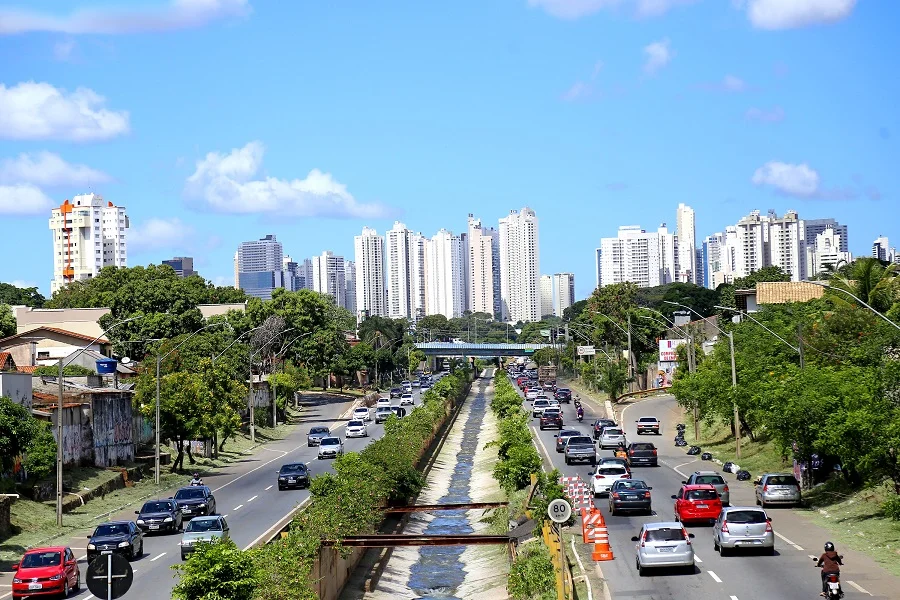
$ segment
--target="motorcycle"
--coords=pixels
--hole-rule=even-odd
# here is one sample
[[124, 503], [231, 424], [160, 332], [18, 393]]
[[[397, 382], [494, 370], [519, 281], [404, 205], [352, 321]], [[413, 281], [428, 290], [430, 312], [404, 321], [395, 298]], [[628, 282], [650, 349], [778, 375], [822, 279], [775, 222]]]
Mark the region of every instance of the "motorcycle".
[[583, 410], [579, 407], [579, 408], [577, 411], [577, 420], [580, 422], [584, 421], [583, 420], [584, 414]]
[[[825, 575], [827, 600], [839, 600], [843, 598], [844, 594], [840, 586], [840, 573], [829, 573]], [[817, 563], [819, 559], [813, 558], [813, 561]]]

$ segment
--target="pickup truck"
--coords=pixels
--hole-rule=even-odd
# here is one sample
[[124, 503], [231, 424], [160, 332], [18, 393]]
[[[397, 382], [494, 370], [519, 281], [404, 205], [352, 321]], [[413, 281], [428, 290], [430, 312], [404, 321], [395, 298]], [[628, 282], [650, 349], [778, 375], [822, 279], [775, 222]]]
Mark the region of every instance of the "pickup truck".
[[593, 440], [588, 436], [582, 435], [568, 438], [564, 451], [564, 456], [565, 464], [569, 465], [575, 462], [581, 462], [585, 461], [589, 462], [592, 466], [596, 464], [596, 452]]
[[639, 435], [643, 433], [661, 434], [660, 422], [656, 417], [648, 416], [640, 417], [636, 422], [636, 433]]
[[656, 448], [653, 443], [641, 442], [633, 442], [627, 448], [628, 460], [631, 466], [640, 465], [658, 466], [658, 453]]

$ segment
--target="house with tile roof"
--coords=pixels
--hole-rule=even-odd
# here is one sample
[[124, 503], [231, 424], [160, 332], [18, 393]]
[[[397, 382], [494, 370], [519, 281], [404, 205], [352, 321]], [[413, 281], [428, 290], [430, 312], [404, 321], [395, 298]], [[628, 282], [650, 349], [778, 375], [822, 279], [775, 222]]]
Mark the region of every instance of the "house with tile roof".
[[109, 340], [101, 339], [95, 341], [93, 337], [81, 333], [48, 326], [42, 326], [7, 337], [0, 340], [0, 352], [5, 352], [10, 355], [15, 365], [21, 367], [51, 365], [56, 364], [58, 360], [69, 356], [74, 352], [86, 346], [91, 350], [105, 356], [109, 356], [111, 346]]

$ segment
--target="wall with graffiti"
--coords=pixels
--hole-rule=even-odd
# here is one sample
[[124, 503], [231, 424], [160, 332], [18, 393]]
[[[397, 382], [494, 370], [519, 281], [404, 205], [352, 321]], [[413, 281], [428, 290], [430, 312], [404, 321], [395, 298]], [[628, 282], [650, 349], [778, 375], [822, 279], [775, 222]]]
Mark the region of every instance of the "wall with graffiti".
[[[71, 403], [64, 406], [62, 413], [62, 439], [63, 459], [64, 465], [79, 465], [83, 463], [91, 463], [93, 459], [92, 436], [90, 413], [90, 404]], [[59, 442], [56, 423], [57, 413], [53, 410], [53, 430], [54, 438]]]
[[105, 467], [118, 465], [134, 459], [135, 448], [133, 432], [133, 419], [132, 406], [130, 394], [108, 394], [94, 394], [92, 401], [93, 423], [93, 461], [95, 466]]

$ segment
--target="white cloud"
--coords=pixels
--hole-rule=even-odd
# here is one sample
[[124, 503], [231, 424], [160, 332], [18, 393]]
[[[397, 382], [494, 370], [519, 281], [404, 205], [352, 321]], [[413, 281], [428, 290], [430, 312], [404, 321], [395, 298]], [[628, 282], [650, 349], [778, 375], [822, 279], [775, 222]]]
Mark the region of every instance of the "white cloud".
[[684, 5], [693, 4], [699, 0], [637, 0], [637, 4], [636, 11], [638, 16], [643, 17], [652, 17], [661, 16], [665, 14], [672, 8], [679, 5]]
[[778, 122], [782, 121], [786, 115], [782, 107], [776, 105], [771, 109], [762, 109], [755, 107], [748, 109], [745, 116], [750, 120], [769, 123]]
[[194, 229], [177, 218], [166, 219], [158, 218], [151, 218], [146, 221], [130, 228], [127, 235], [129, 250], [133, 253], [141, 253], [156, 250], [173, 250], [184, 249], [194, 237]]
[[590, 98], [595, 94], [592, 86], [581, 81], [579, 81], [574, 84], [565, 92], [561, 96], [562, 100], [569, 102], [574, 102], [580, 100], [586, 100]]
[[241, 148], [233, 149], [228, 155], [215, 152], [208, 153], [205, 158], [196, 163], [196, 170], [186, 181], [185, 194], [189, 197], [202, 199], [209, 208], [220, 212], [241, 214], [254, 213], [282, 214], [296, 216], [350, 218], [379, 218], [389, 214], [387, 208], [379, 204], [359, 204], [348, 191], [345, 185], [335, 180], [331, 174], [313, 168], [304, 179], [285, 180], [272, 177], [253, 179], [260, 170], [265, 149], [261, 142], [253, 141]]
[[77, 44], [73, 39], [67, 39], [55, 43], [53, 49], [54, 56], [58, 61], [66, 62], [70, 60]]
[[692, 4], [699, 0], [528, 0], [529, 6], [540, 8], [552, 16], [562, 19], [576, 19], [595, 14], [605, 9], [618, 9], [627, 6], [637, 17], [653, 17], [663, 15], [671, 8], [678, 5]]
[[743, 92], [749, 89], [748, 84], [742, 79], [736, 76], [728, 74], [721, 81], [713, 83], [706, 83], [699, 85], [700, 88], [708, 91], [723, 92], [730, 92], [734, 93]]
[[8, 8], [0, 8], [0, 35], [19, 34], [31, 32], [43, 32], [77, 34], [126, 34], [168, 31], [200, 27], [217, 20], [248, 15], [251, 10], [248, 0], [171, 0], [167, 6], [152, 8], [138, 8], [130, 6], [120, 8], [112, 7], [78, 10], [63, 17], [32, 10]]
[[14, 286], [20, 288], [25, 288], [38, 287], [38, 284], [35, 282], [17, 279], [10, 282], [9, 283]]
[[129, 131], [129, 115], [127, 111], [115, 111], [105, 108], [105, 99], [89, 88], [79, 88], [70, 94], [47, 83], [28, 81], [9, 88], [0, 83], [0, 138], [18, 140], [57, 139], [71, 141], [89, 141], [110, 139]]
[[784, 194], [801, 197], [813, 197], [819, 193], [820, 178], [818, 172], [805, 163], [799, 164], [794, 164], [775, 161], [771, 161], [756, 170], [751, 181], [756, 185], [764, 185], [772, 187]]
[[671, 50], [669, 38], [664, 39], [647, 45], [644, 49], [644, 53], [646, 57], [644, 68], [645, 73], [652, 75], [669, 64], [675, 53]]
[[111, 177], [105, 173], [80, 164], [69, 164], [58, 155], [47, 151], [43, 151], [32, 154], [23, 153], [14, 159], [5, 159], [0, 162], [0, 183], [28, 183], [40, 186], [71, 186], [82, 187], [111, 181]]
[[753, 26], [757, 28], [771, 30], [782, 30], [820, 24], [825, 24], [837, 22], [846, 18], [851, 14], [858, 0], [748, 0], [740, 5], [746, 6], [748, 17]]
[[32, 215], [48, 213], [53, 203], [38, 187], [30, 184], [16, 184], [14, 185], [0, 185], [0, 214], [7, 215]]

